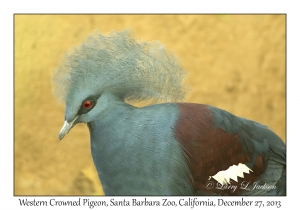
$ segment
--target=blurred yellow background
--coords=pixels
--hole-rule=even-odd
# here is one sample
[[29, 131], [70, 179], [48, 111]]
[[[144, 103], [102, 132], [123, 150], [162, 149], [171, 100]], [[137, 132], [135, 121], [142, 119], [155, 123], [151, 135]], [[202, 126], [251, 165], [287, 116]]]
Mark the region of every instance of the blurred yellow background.
[[83, 124], [76, 125], [66, 137], [59, 143], [58, 134], [64, 122], [64, 104], [58, 104], [52, 93], [51, 78], [54, 70], [61, 60], [64, 52], [83, 41], [88, 34], [98, 28], [104, 34], [112, 30], [118, 31], [127, 28], [132, 29], [137, 40], [160, 40], [166, 48], [176, 53], [181, 60], [184, 67], [189, 74], [187, 81], [190, 91], [186, 98], [186, 102], [192, 102], [212, 105], [228, 111], [236, 115], [254, 120], [267, 125], [285, 141], [286, 135], [286, 80], [285, 57], [286, 15], [15, 15], [15, 117], [15, 150], [14, 157], [15, 166], [14, 189], [15, 195], [96, 195], [103, 194], [91, 157], [88, 127]]

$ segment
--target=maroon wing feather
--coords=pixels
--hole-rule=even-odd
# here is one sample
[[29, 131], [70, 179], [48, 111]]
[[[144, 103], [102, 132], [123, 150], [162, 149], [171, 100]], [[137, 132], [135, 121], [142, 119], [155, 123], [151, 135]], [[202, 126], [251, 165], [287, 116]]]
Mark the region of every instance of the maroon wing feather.
[[[199, 104], [179, 103], [180, 115], [175, 128], [175, 136], [181, 145], [185, 156], [187, 159], [192, 177], [191, 183], [192, 182], [195, 192], [199, 191], [208, 194], [233, 195], [241, 194], [243, 190], [239, 188], [233, 191], [232, 189], [225, 190], [217, 189], [216, 187], [210, 188], [207, 184], [210, 176], [214, 175], [220, 171], [228, 169], [231, 165], [237, 165], [240, 163], [246, 163], [253, 159], [252, 154], [244, 150], [240, 138], [239, 133], [233, 133], [227, 132], [217, 126], [216, 127], [214, 113], [210, 110], [208, 106]], [[266, 158], [263, 154], [258, 154], [255, 158], [253, 167], [251, 169], [254, 171], [249, 174], [244, 174], [244, 178], [238, 178], [238, 183], [234, 182], [236, 186], [241, 186], [243, 181], [255, 181], [265, 170], [267, 165]], [[215, 186], [217, 186], [217, 182], [215, 180], [211, 179]]]

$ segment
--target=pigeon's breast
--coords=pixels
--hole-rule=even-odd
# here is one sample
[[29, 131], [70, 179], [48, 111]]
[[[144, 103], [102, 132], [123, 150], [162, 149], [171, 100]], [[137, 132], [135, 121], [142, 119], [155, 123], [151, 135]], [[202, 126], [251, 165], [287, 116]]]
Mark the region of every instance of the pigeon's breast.
[[93, 122], [89, 124], [91, 136], [91, 146], [93, 159], [105, 192], [105, 194], [118, 195], [116, 194], [147, 195], [170, 195], [191, 194], [192, 192], [188, 177], [190, 176], [188, 167], [183, 156], [179, 143], [175, 140], [174, 131], [179, 112], [176, 104], [162, 104], [142, 108], [126, 107], [121, 107], [113, 109], [111, 113], [107, 114], [97, 122]]

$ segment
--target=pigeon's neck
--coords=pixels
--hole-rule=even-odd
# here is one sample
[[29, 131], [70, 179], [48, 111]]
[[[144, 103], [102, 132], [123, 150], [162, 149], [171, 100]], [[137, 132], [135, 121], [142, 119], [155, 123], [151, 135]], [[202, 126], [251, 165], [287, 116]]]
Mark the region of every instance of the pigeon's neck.
[[[125, 132], [126, 128], [130, 126], [128, 121], [128, 119], [132, 119], [132, 115], [139, 109], [126, 103], [119, 97], [109, 93], [104, 93], [101, 97], [101, 101], [100, 102], [102, 111], [94, 120], [89, 122], [88, 125], [90, 132], [91, 142], [91, 146], [96, 144], [101, 146], [100, 150], [108, 150], [111, 144], [113, 140], [114, 144], [122, 142], [122, 132]], [[119, 127], [120, 123], [123, 127], [124, 131]], [[121, 142], [115, 142], [119, 140]]]
[[99, 112], [97, 116], [90, 122], [88, 124], [90, 131], [100, 130], [99, 129], [99, 127], [106, 126], [109, 124], [113, 124], [119, 119], [121, 119], [127, 115], [130, 115], [130, 111], [131, 113], [136, 108], [124, 102], [124, 100], [120, 97], [116, 95], [109, 93], [103, 93], [100, 98], [98, 102], [96, 102], [100, 104], [99, 108]]

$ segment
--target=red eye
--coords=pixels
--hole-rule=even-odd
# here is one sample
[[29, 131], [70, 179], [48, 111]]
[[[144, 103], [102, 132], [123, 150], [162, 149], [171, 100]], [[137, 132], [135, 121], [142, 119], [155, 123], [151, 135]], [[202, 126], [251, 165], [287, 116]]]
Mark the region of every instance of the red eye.
[[92, 101], [88, 100], [84, 102], [83, 102], [82, 106], [84, 107], [82, 108], [89, 109], [91, 108], [93, 104]]

